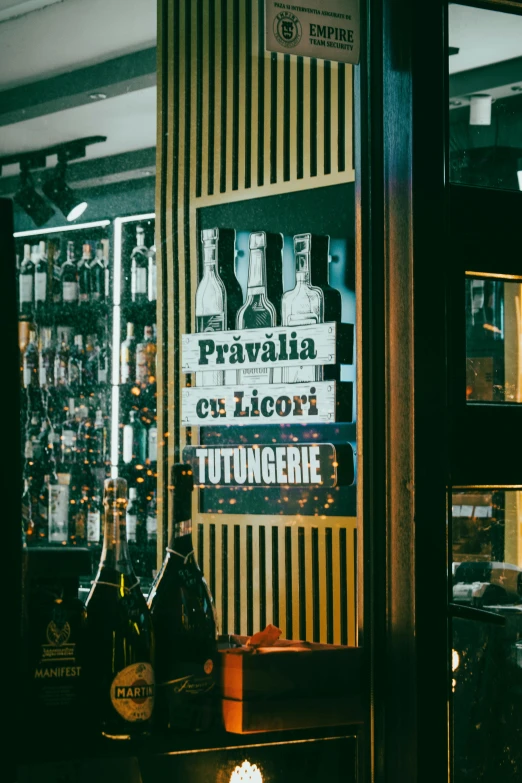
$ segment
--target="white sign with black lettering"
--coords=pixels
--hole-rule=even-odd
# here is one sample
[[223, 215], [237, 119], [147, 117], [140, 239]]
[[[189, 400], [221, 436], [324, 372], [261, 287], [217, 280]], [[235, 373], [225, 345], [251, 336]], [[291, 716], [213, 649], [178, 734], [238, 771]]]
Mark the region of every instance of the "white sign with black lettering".
[[185, 447], [182, 458], [193, 466], [195, 484], [201, 486], [315, 486], [332, 487], [336, 485], [337, 477], [337, 467], [335, 447], [331, 444], [295, 444], [272, 445], [260, 444], [234, 446], [211, 446]]
[[182, 418], [181, 422], [183, 426], [208, 426], [269, 424], [288, 423], [325, 423], [335, 421], [336, 401], [336, 381], [323, 381], [314, 383], [276, 384], [260, 384], [249, 386], [188, 387], [182, 389]]
[[302, 0], [302, 2], [279, 2], [275, 0], [265, 0], [266, 16], [266, 50], [355, 64], [359, 63], [360, 47], [360, 25], [359, 0]]
[[255, 329], [185, 334], [182, 338], [182, 372], [191, 373], [202, 370], [230, 370], [247, 369], [259, 367], [279, 367], [327, 365], [336, 363], [336, 344], [337, 326], [334, 322], [292, 327], [286, 326], [267, 329]]

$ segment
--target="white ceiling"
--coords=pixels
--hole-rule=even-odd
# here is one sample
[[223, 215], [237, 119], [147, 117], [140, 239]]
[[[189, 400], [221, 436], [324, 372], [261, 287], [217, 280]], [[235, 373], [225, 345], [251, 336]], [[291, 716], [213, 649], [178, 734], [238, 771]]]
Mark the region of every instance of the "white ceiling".
[[[28, 14], [0, 23], [0, 90], [18, 86], [106, 60], [155, 45], [157, 36], [156, 23], [156, 0], [63, 0]], [[0, 0], [5, 6], [13, 4], [14, 0]], [[22, 1], [17, 8], [24, 7]]]
[[459, 54], [449, 56], [449, 70], [450, 74], [522, 56], [522, 16], [455, 4], [449, 4], [449, 46], [459, 47]]

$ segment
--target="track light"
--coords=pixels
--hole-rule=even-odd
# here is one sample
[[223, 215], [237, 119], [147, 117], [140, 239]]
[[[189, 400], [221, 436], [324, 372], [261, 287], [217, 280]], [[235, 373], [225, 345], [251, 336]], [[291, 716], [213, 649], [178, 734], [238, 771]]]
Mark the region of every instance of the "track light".
[[44, 225], [56, 212], [49, 203], [36, 191], [31, 173], [27, 165], [22, 164], [21, 169], [21, 178], [20, 187], [14, 197], [16, 202], [32, 219], [37, 227]]
[[88, 206], [86, 201], [67, 185], [66, 180], [66, 162], [59, 159], [53, 176], [45, 182], [42, 189], [47, 198], [55, 204], [65, 216], [70, 223], [80, 217]]

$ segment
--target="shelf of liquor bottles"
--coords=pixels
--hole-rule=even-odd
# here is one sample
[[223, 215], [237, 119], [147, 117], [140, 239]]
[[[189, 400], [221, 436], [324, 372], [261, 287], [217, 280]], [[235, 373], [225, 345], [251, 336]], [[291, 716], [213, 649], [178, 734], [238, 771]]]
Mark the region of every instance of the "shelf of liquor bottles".
[[[155, 315], [156, 287], [153, 219], [142, 224], [131, 219], [121, 225], [121, 242], [114, 242], [115, 228], [108, 220], [101, 224], [58, 229], [51, 233], [18, 235], [16, 241], [18, 275], [22, 448], [24, 491], [22, 502], [22, 533], [28, 546], [54, 546], [85, 547], [91, 550], [93, 570], [97, 567], [103, 535], [103, 489], [105, 478], [118, 474], [129, 481], [130, 546], [138, 575], [146, 581], [151, 579], [156, 557], [156, 465]], [[91, 578], [86, 576], [82, 593], [84, 598]]]

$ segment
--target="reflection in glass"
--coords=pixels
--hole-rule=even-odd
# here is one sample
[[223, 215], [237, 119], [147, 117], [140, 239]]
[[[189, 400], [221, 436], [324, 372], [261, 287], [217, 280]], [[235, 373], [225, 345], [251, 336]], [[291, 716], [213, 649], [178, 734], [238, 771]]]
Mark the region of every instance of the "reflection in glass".
[[467, 275], [465, 289], [466, 297], [466, 398], [468, 402], [522, 403], [522, 324], [521, 319], [522, 279], [507, 280], [490, 277], [478, 277]]
[[[452, 603], [456, 606], [452, 623], [452, 713], [454, 756], [453, 782], [473, 781], [515, 783], [521, 779], [522, 771], [521, 715], [522, 673], [520, 648], [522, 637], [522, 492], [513, 490], [456, 490], [452, 497], [451, 534], [452, 546]], [[459, 616], [458, 606], [478, 610], [477, 615], [466, 618]]]

